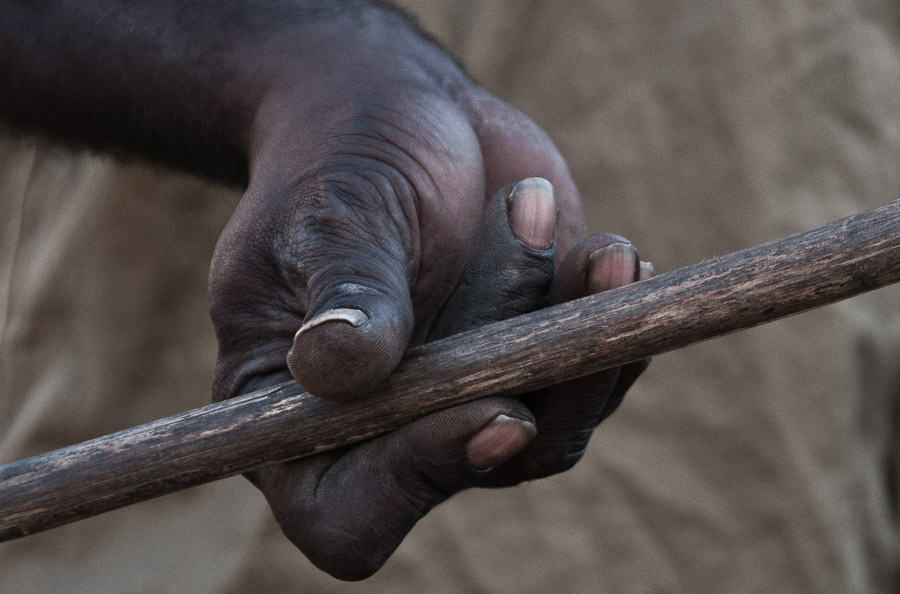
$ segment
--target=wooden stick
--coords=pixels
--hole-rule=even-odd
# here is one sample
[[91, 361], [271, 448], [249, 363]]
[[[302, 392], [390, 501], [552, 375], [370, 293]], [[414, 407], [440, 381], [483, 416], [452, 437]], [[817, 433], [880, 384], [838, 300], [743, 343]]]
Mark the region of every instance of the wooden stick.
[[900, 201], [825, 226], [707, 261], [628, 286], [522, 316], [412, 349], [383, 387], [360, 401], [340, 405], [314, 398], [290, 383], [225, 401], [35, 457], [0, 468], [0, 539], [6, 541], [153, 497], [278, 462], [307, 456], [377, 436], [429, 413], [489, 395], [522, 393], [655, 355], [840, 300], [900, 280]]

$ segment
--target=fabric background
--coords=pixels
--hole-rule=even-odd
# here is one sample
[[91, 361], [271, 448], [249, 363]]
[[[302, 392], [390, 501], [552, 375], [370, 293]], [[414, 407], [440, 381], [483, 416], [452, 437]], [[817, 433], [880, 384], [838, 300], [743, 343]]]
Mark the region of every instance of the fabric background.
[[[0, 545], [0, 593], [279, 593], [578, 592], [891, 593], [900, 590], [900, 550], [898, 546], [900, 291], [894, 287], [796, 317], [658, 357], [615, 415], [598, 430], [582, 463], [565, 475], [503, 491], [471, 491], [456, 497], [421, 522], [380, 573], [362, 583], [345, 584], [316, 571], [281, 535], [260, 494], [237, 477]], [[773, 0], [769, 2], [612, 0], [406, 0], [405, 4], [460, 58], [487, 89], [526, 112], [553, 137], [566, 157], [584, 198], [590, 230], [625, 234], [661, 272], [798, 231], [900, 198], [900, 5], [888, 0]], [[204, 299], [207, 267], [217, 235], [239, 197], [235, 192], [171, 171], [63, 151], [33, 139], [3, 138], [0, 155], [0, 464], [208, 403], [215, 348]]]

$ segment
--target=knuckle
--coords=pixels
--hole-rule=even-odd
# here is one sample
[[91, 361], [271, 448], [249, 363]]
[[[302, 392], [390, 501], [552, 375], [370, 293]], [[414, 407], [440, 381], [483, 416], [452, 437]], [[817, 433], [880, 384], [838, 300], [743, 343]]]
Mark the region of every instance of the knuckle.
[[285, 238], [288, 243], [280, 251], [286, 254], [286, 265], [296, 267], [298, 262], [303, 269], [315, 270], [327, 267], [329, 263], [374, 258], [385, 263], [410, 260], [409, 256], [415, 255], [418, 242], [418, 221], [414, 204], [415, 193], [406, 177], [394, 167], [376, 159], [342, 155], [334, 157], [315, 172], [317, 197], [306, 200], [297, 206], [296, 221]]
[[341, 153], [333, 154], [318, 172], [326, 198], [333, 199], [356, 210], [361, 209], [364, 213], [374, 211], [382, 214], [384, 206], [389, 206], [399, 198], [413, 198], [413, 192], [406, 174], [400, 164], [392, 163], [389, 155], [369, 155], [364, 151], [353, 151], [354, 146], [344, 146]]

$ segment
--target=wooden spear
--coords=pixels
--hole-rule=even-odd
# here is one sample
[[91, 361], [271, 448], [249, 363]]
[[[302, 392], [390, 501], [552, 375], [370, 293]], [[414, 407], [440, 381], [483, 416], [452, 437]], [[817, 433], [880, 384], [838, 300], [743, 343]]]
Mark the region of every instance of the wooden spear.
[[477, 329], [410, 350], [396, 372], [374, 394], [355, 402], [339, 404], [318, 399], [287, 383], [0, 467], [0, 540], [12, 539], [174, 491], [272, 464], [315, 454], [383, 434], [424, 415], [488, 395], [522, 393], [662, 353], [833, 302], [900, 280], [900, 205], [900, 201], [805, 232], [703, 262], [644, 281]]

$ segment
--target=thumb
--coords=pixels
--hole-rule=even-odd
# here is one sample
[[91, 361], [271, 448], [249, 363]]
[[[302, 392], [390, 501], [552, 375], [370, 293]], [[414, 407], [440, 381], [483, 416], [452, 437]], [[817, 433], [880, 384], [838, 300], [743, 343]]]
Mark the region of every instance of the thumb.
[[307, 312], [302, 324], [296, 332], [287, 359], [288, 368], [296, 381], [309, 393], [325, 398], [343, 400], [363, 396], [381, 383], [400, 361], [413, 331], [414, 319], [409, 286], [417, 258], [410, 255], [416, 230], [402, 217], [391, 211], [385, 197], [367, 201], [358, 196], [349, 205], [346, 198], [327, 195], [324, 204], [305, 220], [295, 249], [301, 272], [300, 279], [305, 285]]

